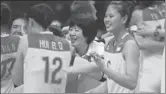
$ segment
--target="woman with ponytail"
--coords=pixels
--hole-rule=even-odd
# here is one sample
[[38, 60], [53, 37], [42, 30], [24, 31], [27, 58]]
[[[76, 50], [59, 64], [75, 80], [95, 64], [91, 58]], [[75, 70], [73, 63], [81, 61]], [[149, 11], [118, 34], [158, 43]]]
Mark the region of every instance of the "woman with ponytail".
[[128, 29], [131, 15], [132, 11], [131, 10], [132, 6], [132, 2], [128, 1], [112, 1], [108, 4], [106, 14], [105, 12], [104, 22], [106, 26], [107, 31], [113, 33], [114, 37], [108, 41], [107, 45], [105, 45], [104, 60], [100, 57], [100, 55], [95, 52], [92, 52], [91, 55], [93, 57], [96, 64], [100, 69], [107, 77], [107, 81], [103, 83], [98, 87], [88, 92], [91, 93], [133, 93], [137, 87], [138, 84], [137, 84], [139, 76], [139, 55], [140, 57], [139, 49], [137, 43], [134, 38], [129, 32]]

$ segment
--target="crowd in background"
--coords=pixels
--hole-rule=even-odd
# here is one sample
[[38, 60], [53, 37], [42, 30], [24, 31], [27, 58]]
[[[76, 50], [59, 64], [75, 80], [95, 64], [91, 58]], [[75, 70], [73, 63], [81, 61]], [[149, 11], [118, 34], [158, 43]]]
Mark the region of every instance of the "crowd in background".
[[[140, 0], [122, 1], [110, 1], [112, 0], [100, 1], [95, 0], [93, 1], [74, 1], [69, 1], [5, 1], [1, 2], [1, 22], [1, 26], [8, 24], [6, 29], [1, 28], [1, 36], [5, 31], [12, 35], [17, 35], [22, 36], [27, 35], [31, 33], [52, 32], [53, 35], [61, 37], [67, 40], [71, 43], [73, 49], [72, 52], [72, 58], [71, 62], [77, 62], [81, 65], [73, 64], [71, 71], [67, 71], [73, 75], [68, 77], [69, 83], [67, 83], [66, 88], [66, 93], [84, 93], [82, 92], [91, 93], [123, 93], [127, 92], [134, 93], [132, 92], [143, 93], [152, 93], [164, 92], [165, 86], [161, 80], [162, 76], [161, 73], [165, 72], [165, 67], [161, 68], [165, 62], [164, 50], [165, 36], [165, 1], [144, 1]], [[78, 56], [85, 59], [89, 61], [80, 61], [74, 58]], [[108, 63], [106, 69], [102, 63], [101, 64], [103, 58]], [[109, 72], [109, 66], [117, 66], [119, 66]], [[107, 54], [103, 55], [104, 51], [115, 54]], [[123, 64], [119, 63], [120, 62], [130, 62]], [[88, 63], [93, 61], [97, 63]], [[121, 52], [121, 54], [117, 54], [117, 52]], [[85, 62], [83, 65], [79, 63]], [[116, 65], [112, 62], [117, 62]], [[40, 23], [41, 27], [37, 25]], [[112, 48], [108, 46], [113, 45]], [[6, 19], [10, 19], [7, 22]], [[94, 59], [90, 58], [94, 56]], [[98, 72], [92, 72], [95, 70]], [[85, 74], [83, 75], [78, 75], [79, 74]], [[31, 28], [29, 28], [31, 24]]]

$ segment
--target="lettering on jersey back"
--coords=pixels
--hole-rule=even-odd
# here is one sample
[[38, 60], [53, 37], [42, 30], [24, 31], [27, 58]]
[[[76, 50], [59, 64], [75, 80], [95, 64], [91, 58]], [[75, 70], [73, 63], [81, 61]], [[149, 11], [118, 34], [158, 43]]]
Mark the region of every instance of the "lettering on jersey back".
[[35, 48], [44, 49], [56, 51], [68, 51], [70, 50], [69, 45], [69, 44], [66, 40], [59, 37], [55, 37], [54, 35], [46, 34], [35, 34], [28, 36], [29, 46], [31, 48]]
[[[58, 37], [51, 34], [45, 34], [47, 33], [43, 34], [32, 34], [28, 35], [28, 45], [29, 45], [27, 54], [25, 60], [27, 65], [26, 70], [28, 70], [28, 71], [24, 73], [26, 80], [25, 78], [24, 88], [24, 92], [29, 93], [65, 93], [65, 89], [67, 81], [67, 74], [62, 70], [69, 67], [70, 59], [71, 61], [71, 56], [70, 47], [68, 41], [63, 38]], [[34, 75], [28, 75], [30, 74], [36, 74]]]
[[6, 37], [2, 37], [1, 40], [1, 54], [7, 54], [17, 52], [20, 38], [15, 36], [10, 36]]

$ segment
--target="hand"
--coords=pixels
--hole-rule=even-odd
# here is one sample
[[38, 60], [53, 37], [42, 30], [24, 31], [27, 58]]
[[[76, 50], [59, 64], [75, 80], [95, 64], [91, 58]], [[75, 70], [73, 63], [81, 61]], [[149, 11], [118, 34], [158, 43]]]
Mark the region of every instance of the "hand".
[[105, 64], [102, 58], [99, 54], [95, 52], [91, 52], [90, 55], [90, 57], [91, 55], [97, 65], [101, 68], [104, 68], [105, 66]]

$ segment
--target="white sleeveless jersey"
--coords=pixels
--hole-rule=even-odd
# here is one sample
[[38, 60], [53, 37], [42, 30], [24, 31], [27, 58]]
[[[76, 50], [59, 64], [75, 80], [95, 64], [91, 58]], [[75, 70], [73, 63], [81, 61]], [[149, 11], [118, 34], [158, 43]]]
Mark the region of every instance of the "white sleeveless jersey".
[[64, 39], [53, 35], [54, 34], [50, 34], [44, 33], [46, 34], [34, 34], [28, 35], [28, 48], [27, 53], [25, 58], [24, 77], [24, 93], [65, 93], [65, 89], [66, 85], [67, 75], [63, 70], [65, 68], [69, 67], [69, 64], [71, 59], [71, 55], [69, 43]]
[[[106, 66], [112, 69], [112, 70], [121, 74], [125, 74], [126, 72], [126, 62], [123, 57], [122, 52], [124, 44], [129, 40], [133, 40], [133, 38], [128, 33], [126, 34], [121, 38], [121, 42], [120, 42], [118, 47], [116, 48], [115, 48], [111, 45], [113, 45], [113, 39], [111, 39], [107, 45], [106, 45], [104, 54], [104, 58]], [[134, 93], [135, 91], [136, 90], [131, 90], [124, 87], [115, 82], [111, 79], [110, 80], [107, 76], [107, 81], [108, 93]]]
[[[11, 35], [12, 36], [8, 36], [2, 37], [1, 35], [1, 93], [12, 93], [14, 91], [14, 87], [13, 80], [12, 78], [17, 75], [18, 75], [19, 78], [22, 74], [21, 73], [23, 73], [23, 70], [19, 70], [21, 66], [23, 67], [23, 62], [18, 61], [20, 60], [20, 55], [21, 51], [19, 47], [21, 46], [20, 42], [20, 38], [19, 36]], [[18, 72], [19, 71], [20, 71], [20, 73], [19, 75]]]

